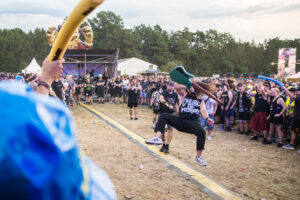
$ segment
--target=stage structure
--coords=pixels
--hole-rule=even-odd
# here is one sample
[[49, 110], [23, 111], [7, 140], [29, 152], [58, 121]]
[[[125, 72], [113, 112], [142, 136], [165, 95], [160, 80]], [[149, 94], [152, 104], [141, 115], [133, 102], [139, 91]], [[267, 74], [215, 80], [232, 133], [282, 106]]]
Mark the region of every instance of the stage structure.
[[[77, 31], [73, 35], [71, 40], [68, 45], [67, 50], [65, 53], [64, 57], [66, 61], [63, 65], [64, 67], [63, 72], [63, 76], [68, 75], [80, 76], [83, 77], [93, 71], [94, 77], [96, 77], [101, 74], [107, 77], [116, 77], [117, 73], [117, 64], [119, 49], [111, 50], [91, 49], [93, 45], [93, 40], [94, 38], [92, 29], [88, 25], [83, 27], [79, 27]], [[62, 26], [60, 25], [56, 27], [52, 26], [48, 28], [46, 35], [47, 40], [49, 45], [52, 46], [54, 43]], [[80, 37], [85, 39], [81, 41]]]
[[108, 77], [116, 77], [117, 73], [117, 64], [119, 49], [113, 50], [90, 49], [82, 49], [72, 50], [68, 49], [64, 56], [65, 62], [63, 65], [64, 67], [63, 72], [63, 76], [67, 75], [84, 76], [92, 71], [93, 71], [94, 77], [101, 75]]

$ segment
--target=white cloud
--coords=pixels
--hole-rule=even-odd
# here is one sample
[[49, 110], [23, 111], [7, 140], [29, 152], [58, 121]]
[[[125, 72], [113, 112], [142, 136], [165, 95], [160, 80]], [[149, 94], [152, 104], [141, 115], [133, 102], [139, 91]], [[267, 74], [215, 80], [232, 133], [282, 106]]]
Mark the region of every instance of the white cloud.
[[[266, 38], [273, 38], [278, 36], [282, 39], [290, 39], [299, 38], [300, 32], [299, 20], [300, 16], [300, 1], [292, 0], [228, 0], [224, 1], [216, 0], [187, 0], [183, 1], [167, 0], [153, 0], [149, 1], [137, 0], [107, 0], [95, 11], [110, 10], [122, 18], [126, 27], [131, 28], [140, 24], [153, 25], [159, 24], [164, 29], [171, 31], [181, 30], [186, 26], [192, 31], [214, 29], [220, 32], [230, 32], [236, 39], [262, 41]], [[57, 25], [61, 23], [64, 17], [68, 15], [79, 0], [54, 0], [50, 1], [30, 0], [2, 0], [1, 4], [0, 19], [0, 28], [8, 28], [19, 27], [27, 31], [39, 27], [47, 28], [51, 25]], [[90, 17], [96, 16], [94, 11]]]

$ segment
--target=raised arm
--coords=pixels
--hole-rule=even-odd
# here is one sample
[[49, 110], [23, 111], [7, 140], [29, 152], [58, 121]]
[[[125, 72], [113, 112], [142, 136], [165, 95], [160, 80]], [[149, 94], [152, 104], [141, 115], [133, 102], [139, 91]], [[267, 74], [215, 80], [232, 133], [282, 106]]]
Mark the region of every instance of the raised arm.
[[36, 88], [36, 92], [40, 93], [41, 94], [46, 95], [48, 96], [50, 91], [50, 87], [53, 81], [57, 79], [61, 76], [63, 69], [63, 65], [62, 65], [65, 61], [66, 60], [62, 59], [54, 61], [49, 61], [49, 56], [47, 56], [47, 57], [43, 62], [42, 68], [42, 72], [40, 78], [40, 80], [37, 87]]

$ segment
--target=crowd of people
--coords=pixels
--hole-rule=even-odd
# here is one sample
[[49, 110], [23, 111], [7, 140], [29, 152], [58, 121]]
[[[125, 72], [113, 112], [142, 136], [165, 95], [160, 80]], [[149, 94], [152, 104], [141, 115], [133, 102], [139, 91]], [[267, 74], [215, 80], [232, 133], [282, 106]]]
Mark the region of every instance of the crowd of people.
[[[83, 77], [78, 77], [70, 75], [62, 76], [53, 82], [50, 89], [49, 95], [59, 99], [71, 108], [77, 103], [84, 102], [88, 104], [99, 103], [119, 104], [126, 103], [129, 108], [129, 120], [138, 120], [138, 106], [149, 106], [153, 111], [153, 117], [152, 126], [155, 131], [159, 132], [159, 136], [146, 141], [149, 144], [162, 144], [161, 152], [169, 153], [169, 145], [172, 139], [173, 133], [173, 127], [180, 130], [187, 129], [188, 122], [184, 122], [184, 126], [180, 127], [176, 117], [189, 109], [184, 101], [185, 98], [192, 98], [191, 103], [195, 100], [200, 101], [191, 106], [199, 105], [199, 114], [188, 116], [188, 118], [199, 118], [203, 127], [207, 129], [206, 140], [212, 140], [212, 133], [215, 124], [219, 124], [218, 129], [226, 131], [234, 131], [238, 134], [249, 136], [251, 140], [256, 141], [262, 140], [262, 144], [267, 145], [274, 143], [279, 147], [287, 149], [294, 149], [298, 140], [300, 121], [300, 86], [295, 83], [285, 83], [280, 87], [272, 82], [266, 81], [259, 79], [252, 80], [248, 79], [241, 79], [237, 80], [229, 78], [213, 78], [201, 80], [197, 79], [198, 82], [205, 86], [210, 86], [212, 93], [221, 101], [223, 105], [218, 104], [215, 100], [201, 93], [197, 94], [195, 98], [191, 97], [189, 92], [170, 80], [169, 76], [157, 76], [153, 75], [143, 76], [119, 76], [112, 78], [100, 75], [95, 78], [92, 72]], [[16, 74], [0, 73], [0, 80], [15, 80], [25, 82], [36, 88], [38, 80], [38, 76], [34, 74]], [[197, 140], [197, 150], [202, 150], [204, 147], [202, 130], [195, 133], [195, 129], [187, 131], [196, 134], [200, 139]], [[166, 125], [167, 135], [165, 139], [164, 135]], [[205, 109], [200, 109], [202, 101]], [[159, 116], [163, 116], [164, 119], [159, 120]], [[238, 129], [234, 129], [235, 125], [238, 125]], [[192, 123], [191, 128], [196, 126]], [[201, 110], [205, 110], [204, 115]], [[291, 141], [286, 144], [286, 141]]]

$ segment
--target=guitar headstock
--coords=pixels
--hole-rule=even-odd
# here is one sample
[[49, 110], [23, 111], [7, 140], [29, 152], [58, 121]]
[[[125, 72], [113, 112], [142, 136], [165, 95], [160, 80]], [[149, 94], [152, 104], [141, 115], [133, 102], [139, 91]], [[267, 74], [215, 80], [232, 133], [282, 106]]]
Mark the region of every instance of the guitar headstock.
[[170, 78], [175, 82], [186, 86], [188, 90], [189, 89], [190, 89], [192, 85], [192, 81], [190, 79], [195, 77], [195, 76], [187, 72], [183, 66], [176, 66], [170, 73]]

